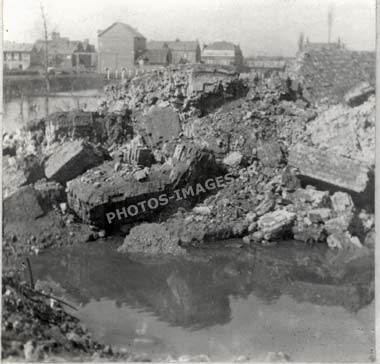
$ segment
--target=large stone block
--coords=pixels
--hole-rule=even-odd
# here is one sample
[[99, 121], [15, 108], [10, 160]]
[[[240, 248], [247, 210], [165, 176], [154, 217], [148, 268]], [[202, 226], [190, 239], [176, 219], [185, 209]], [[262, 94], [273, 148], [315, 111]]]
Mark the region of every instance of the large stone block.
[[41, 207], [38, 200], [38, 195], [32, 185], [28, 185], [20, 188], [14, 193], [4, 199], [3, 205], [3, 209], [4, 223], [5, 225], [17, 222], [24, 221], [28, 221], [32, 222], [37, 218], [43, 215], [44, 212]]
[[87, 170], [101, 164], [104, 160], [105, 155], [102, 150], [98, 149], [93, 145], [80, 140], [65, 143], [49, 157], [46, 163], [45, 172], [47, 178], [64, 184], [68, 181], [73, 179]]
[[363, 164], [354, 160], [338, 155], [330, 151], [318, 149], [300, 144], [298, 144], [290, 149], [288, 163], [292, 166], [298, 168], [301, 177], [306, 177], [355, 192], [360, 193], [366, 189], [369, 179], [369, 169]]

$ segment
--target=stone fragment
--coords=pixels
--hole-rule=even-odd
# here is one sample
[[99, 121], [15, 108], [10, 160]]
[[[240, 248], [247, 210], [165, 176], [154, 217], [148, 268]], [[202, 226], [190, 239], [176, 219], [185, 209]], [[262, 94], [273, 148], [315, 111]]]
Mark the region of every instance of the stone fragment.
[[256, 216], [261, 216], [265, 214], [273, 209], [275, 205], [275, 200], [272, 194], [267, 194], [264, 200], [256, 207], [255, 212], [258, 215]]
[[288, 191], [295, 191], [296, 189], [301, 187], [300, 181], [292, 169], [287, 166], [283, 171], [281, 175], [281, 183], [284, 188]]
[[248, 232], [252, 233], [253, 232], [257, 229], [257, 224], [256, 222], [252, 222], [249, 226], [248, 228]]
[[4, 224], [16, 223], [22, 221], [28, 221], [32, 222], [37, 218], [43, 215], [44, 212], [39, 203], [38, 199], [38, 195], [32, 185], [28, 185], [20, 188], [15, 192], [3, 200], [3, 214]]
[[46, 163], [45, 170], [46, 177], [51, 180], [54, 180], [63, 184], [73, 179], [87, 170], [101, 164], [105, 158], [103, 151], [97, 148], [92, 144], [79, 140], [71, 142], [66, 142], [50, 156]]
[[141, 146], [137, 146], [134, 144], [129, 148], [128, 148], [126, 152], [123, 153], [123, 162], [133, 164], [140, 165], [146, 167], [150, 167], [154, 162], [154, 156], [150, 148], [143, 147]]
[[350, 89], [344, 96], [344, 100], [346, 104], [352, 107], [358, 106], [359, 105], [363, 103], [368, 99], [370, 95], [375, 94], [375, 88], [374, 86], [369, 84], [369, 82], [363, 82]]
[[207, 215], [211, 214], [211, 209], [207, 206], [197, 206], [193, 208], [193, 212], [197, 214], [203, 215]]
[[118, 247], [118, 251], [124, 253], [140, 253], [156, 255], [164, 254], [177, 255], [183, 255], [186, 251], [178, 245], [179, 239], [172, 236], [166, 228], [166, 227], [160, 224], [152, 223], [153, 224], [144, 223], [131, 229], [130, 233], [126, 237], [122, 246]]
[[230, 153], [223, 159], [223, 163], [231, 167], [235, 167], [239, 166], [242, 160], [243, 155], [239, 152], [235, 151]]
[[257, 157], [261, 162], [264, 166], [273, 167], [277, 166], [283, 159], [283, 154], [279, 143], [275, 142], [262, 142], [260, 141], [257, 147]]
[[321, 208], [317, 209], [313, 209], [309, 211], [308, 212], [308, 216], [311, 222], [316, 223], [323, 222], [327, 220], [331, 217], [331, 209], [327, 208]]
[[351, 212], [353, 210], [354, 206], [352, 199], [350, 195], [344, 192], [335, 192], [331, 197], [332, 206], [334, 210], [335, 211], [339, 213], [347, 212]]
[[324, 222], [324, 227], [327, 233], [332, 234], [338, 232], [344, 232], [348, 230], [351, 224], [353, 218], [353, 214], [343, 214], [345, 215], [340, 215], [334, 218], [328, 220]]
[[361, 248], [362, 246], [358, 238], [354, 236], [352, 236], [347, 232], [343, 233], [335, 233], [327, 237], [327, 243], [330, 249], [352, 249]]
[[256, 220], [257, 215], [255, 215], [257, 214], [253, 212], [249, 212], [248, 214], [247, 212], [246, 219], [247, 221], [251, 223]]
[[364, 192], [367, 186], [369, 179], [368, 175], [369, 171], [368, 167], [360, 162], [338, 155], [337, 153], [307, 146], [300, 143], [290, 148], [288, 161], [289, 165], [298, 168], [300, 178], [310, 178], [321, 182], [326, 183], [358, 193]]
[[133, 173], [133, 177], [138, 181], [144, 181], [147, 177], [148, 176], [147, 172], [143, 169], [139, 170], [138, 170]]
[[308, 226], [298, 225], [292, 228], [292, 231], [294, 235], [294, 239], [300, 241], [307, 243], [317, 242], [321, 242], [325, 240], [326, 235], [322, 226], [312, 225]]
[[35, 183], [34, 187], [37, 192], [42, 205], [46, 208], [50, 208], [54, 205], [57, 205], [62, 202], [66, 201], [65, 189], [60, 183], [53, 181], [40, 180]]
[[296, 214], [285, 210], [276, 210], [278, 211], [271, 212], [264, 215], [258, 220], [258, 228], [262, 231], [264, 235], [270, 238], [279, 237], [283, 233], [290, 229], [296, 217]]

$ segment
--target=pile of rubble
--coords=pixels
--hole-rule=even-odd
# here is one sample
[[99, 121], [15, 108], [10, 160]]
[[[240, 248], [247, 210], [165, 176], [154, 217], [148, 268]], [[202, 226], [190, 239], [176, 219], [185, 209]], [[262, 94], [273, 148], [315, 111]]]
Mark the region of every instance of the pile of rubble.
[[376, 106], [374, 97], [370, 97], [370, 99], [362, 104], [355, 107], [349, 107], [341, 104], [329, 108], [321, 112], [316, 119], [308, 123], [304, 134], [308, 143], [321, 149], [327, 149], [332, 152], [361, 162], [373, 168], [375, 163], [375, 108]]
[[[357, 197], [371, 199], [369, 191], [374, 154], [374, 98], [354, 107], [338, 106], [322, 111], [311, 107], [298, 91], [292, 90], [290, 81], [277, 78], [262, 81], [244, 80], [232, 69], [200, 66], [193, 68], [171, 68], [143, 75], [108, 89], [103, 111], [96, 113], [79, 112], [57, 113], [46, 119], [28, 125], [22, 136], [6, 136], [7, 170], [11, 173], [4, 179], [9, 197], [5, 202], [20, 215], [22, 203], [31, 204], [31, 196], [36, 196], [42, 214], [33, 213], [34, 219], [64, 203], [68, 211], [87, 224], [103, 229], [135, 224], [150, 219], [164, 221], [153, 229], [161, 237], [172, 236], [177, 245], [182, 245], [240, 237], [247, 243], [256, 242], [269, 243], [280, 239], [293, 238], [311, 243], [322, 242], [332, 246], [361, 246], [373, 228], [369, 205], [358, 205], [348, 214], [336, 209], [333, 202], [337, 193], [344, 193], [345, 199], [357, 201]], [[125, 209], [165, 196], [165, 201], [178, 196], [174, 192], [196, 188], [209, 179], [228, 175], [231, 182], [195, 197], [186, 192], [180, 204], [164, 203], [164, 210], [156, 206], [135, 214], [126, 213]], [[138, 239], [139, 227], [135, 227], [127, 238], [125, 250], [137, 251], [136, 246], [148, 247]], [[343, 228], [338, 231], [331, 230], [338, 220]], [[165, 250], [160, 242], [157, 251]], [[12, 226], [12, 217], [5, 224]], [[366, 210], [360, 214], [359, 207]]]
[[257, 85], [251, 84], [251, 88], [247, 96], [238, 100], [228, 103], [205, 117], [186, 121], [183, 126], [184, 135], [198, 143], [214, 151], [216, 155], [222, 158], [232, 151], [237, 151], [242, 154], [244, 161], [248, 163], [252, 161], [259, 144], [264, 141], [281, 141], [288, 145], [292, 143], [296, 136], [301, 135], [306, 124], [316, 116], [315, 110], [307, 107], [307, 104], [300, 99], [296, 102], [287, 101], [288, 98], [295, 97], [284, 81], [273, 84], [268, 82]]
[[239, 78], [239, 73], [233, 67], [229, 67], [202, 65], [187, 67], [188, 66], [177, 67], [169, 67], [165, 69], [147, 73], [143, 75], [127, 80], [121, 84], [108, 86], [106, 89], [106, 99], [102, 101], [100, 106], [102, 111], [119, 112], [124, 112], [127, 110], [140, 110], [153, 105], [164, 106], [170, 105], [178, 110], [181, 114], [181, 118], [184, 119], [190, 116], [203, 114], [222, 104], [226, 101], [242, 96], [247, 92], [247, 88], [243, 81]]

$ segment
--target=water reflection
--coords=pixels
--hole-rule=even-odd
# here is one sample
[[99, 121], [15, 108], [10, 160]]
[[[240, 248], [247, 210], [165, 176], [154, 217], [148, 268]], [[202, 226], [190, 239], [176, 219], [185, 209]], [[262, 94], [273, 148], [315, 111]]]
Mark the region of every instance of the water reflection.
[[235, 249], [213, 251], [209, 250], [193, 252], [187, 259], [164, 258], [150, 259], [138, 256], [130, 257], [116, 253], [113, 245], [97, 244], [90, 247], [72, 248], [43, 255], [34, 259], [32, 263], [35, 275], [39, 278], [55, 282], [65, 289], [69, 297], [77, 304], [85, 305], [92, 301], [111, 300], [119, 307], [125, 306], [142, 309], [155, 315], [161, 320], [171, 325], [184, 327], [196, 330], [218, 324], [223, 325], [231, 321], [231, 298], [245, 299], [252, 294], [265, 304], [273, 304], [282, 296], [290, 296], [296, 302], [309, 302], [316, 305], [331, 306], [340, 306], [349, 312], [354, 313], [370, 303], [374, 297], [374, 268], [373, 259], [367, 256], [348, 264], [342, 264], [332, 252], [299, 248], [291, 249], [287, 246], [272, 248], [259, 247], [247, 250]]
[[[46, 116], [46, 98], [41, 96], [23, 96], [4, 101], [3, 128], [5, 132], [14, 132], [19, 128], [23, 127], [30, 120], [42, 118]], [[58, 111], [66, 111], [78, 109], [85, 109], [91, 111], [96, 110], [99, 98], [99, 94], [97, 90], [84, 90], [78, 91], [57, 93], [48, 97], [48, 108], [50, 114]]]

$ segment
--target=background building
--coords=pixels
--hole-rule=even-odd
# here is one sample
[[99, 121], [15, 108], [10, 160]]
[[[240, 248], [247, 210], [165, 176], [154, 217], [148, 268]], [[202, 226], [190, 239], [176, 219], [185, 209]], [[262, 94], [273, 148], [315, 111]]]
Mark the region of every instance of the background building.
[[239, 46], [229, 42], [223, 41], [218, 41], [204, 47], [202, 54], [202, 62], [209, 64], [224, 65], [228, 65], [243, 66], [243, 55], [241, 50]]
[[286, 73], [286, 69], [289, 63], [295, 59], [288, 57], [289, 58], [282, 57], [260, 56], [255, 57], [249, 57], [245, 59], [245, 64], [251, 72], [255, 72], [258, 75], [265, 78], [269, 77], [274, 74], [278, 74], [278, 75], [282, 76]]
[[5, 71], [12, 70], [24, 70], [28, 69], [31, 65], [32, 59], [35, 52], [34, 46], [33, 44], [19, 43], [4, 41], [3, 48], [3, 62]]
[[152, 41], [148, 42], [147, 48], [150, 50], [160, 49], [167, 48], [171, 51], [172, 61], [173, 64], [188, 63], [199, 63], [201, 59], [201, 53], [200, 46], [198, 41], [181, 41], [178, 39], [174, 41]]
[[136, 63], [146, 52], [146, 40], [144, 36], [132, 27], [124, 23], [116, 22], [104, 30], [98, 32], [98, 71], [101, 73], [106, 73], [107, 71], [114, 72], [116, 71], [121, 72], [123, 68], [126, 69], [131, 69], [135, 67]]
[[[50, 39], [47, 41], [48, 55], [48, 66], [58, 70], [73, 71], [95, 71], [96, 69], [97, 55], [95, 50], [95, 46], [90, 44], [88, 39], [81, 41], [72, 41], [65, 37], [61, 37], [59, 32], [53, 32]], [[44, 65], [45, 50], [46, 42], [40, 39], [35, 44], [37, 56], [37, 61], [32, 65]]]

